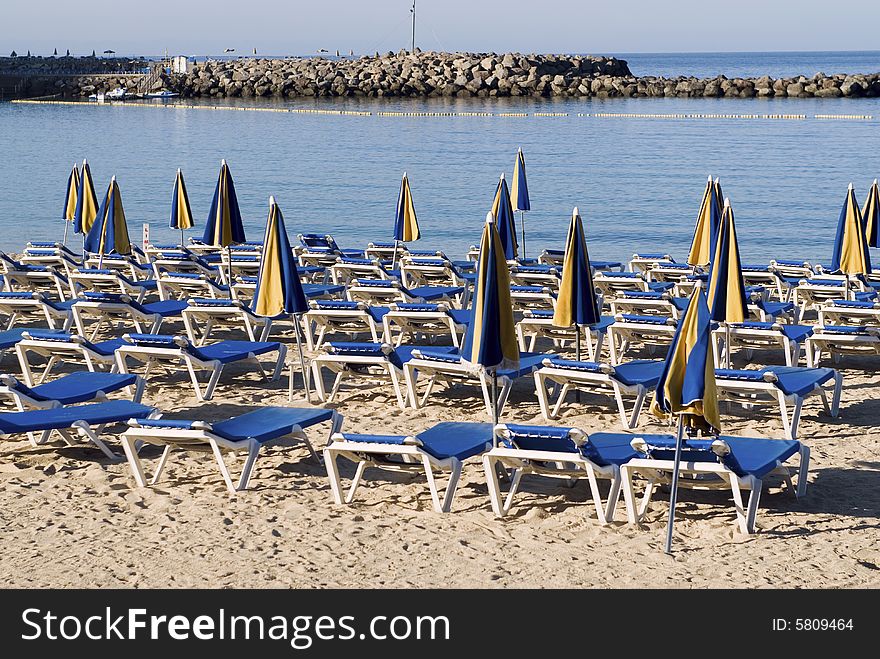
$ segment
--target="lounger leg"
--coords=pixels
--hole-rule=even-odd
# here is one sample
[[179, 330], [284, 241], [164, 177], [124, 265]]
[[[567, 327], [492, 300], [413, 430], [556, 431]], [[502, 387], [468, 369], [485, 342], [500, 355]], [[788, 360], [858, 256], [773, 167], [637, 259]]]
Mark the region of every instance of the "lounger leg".
[[800, 462], [799, 466], [797, 487], [795, 491], [795, 496], [798, 498], [805, 496], [807, 488], [810, 456], [810, 448], [801, 442], [800, 449]]
[[235, 494], [237, 490], [231, 478], [227, 467], [223, 458], [222, 452], [219, 447], [213, 439], [209, 439], [210, 445], [214, 456], [220, 471], [228, 490], [231, 494]]
[[450, 512], [451, 507], [453, 500], [461, 474], [462, 468], [462, 461], [453, 458], [451, 470], [440, 512]]
[[[135, 441], [132, 437], [122, 436], [122, 446], [136, 483], [140, 487], [146, 487], [146, 480], [143, 466], [135, 448]], [[171, 447], [166, 447], [166, 453]]]
[[172, 450], [172, 445], [167, 445], [163, 451], [150, 483], [150, 485], [154, 485], [158, 481], [166, 466]]
[[536, 371], [534, 375], [536, 394], [543, 417], [548, 420], [551, 419], [548, 393], [545, 384], [545, 380], [540, 371]]
[[[420, 401], [420, 407], [424, 407], [426, 405], [435, 385], [437, 376], [432, 374], [428, 379], [426, 384], [425, 391]], [[414, 378], [417, 377], [417, 373], [414, 371]]]
[[635, 496], [633, 484], [633, 474], [631, 470], [625, 466], [622, 466], [620, 474], [625, 504], [627, 512], [627, 520], [629, 524], [637, 524], [637, 514], [635, 500]]
[[498, 464], [496, 460], [486, 454], [483, 458], [483, 465], [492, 508], [496, 517], [503, 517], [506, 512], [502, 506], [500, 488], [497, 471]]
[[344, 376], [344, 371], [340, 371], [336, 377], [328, 399], [331, 402], [333, 402], [338, 393], [339, 388], [342, 380]]
[[502, 386], [497, 399], [496, 413], [499, 418], [502, 414], [503, 410], [509, 397], [513, 384], [513, 380], [505, 377], [506, 378], [502, 378]]
[[787, 403], [785, 394], [781, 390], [777, 391], [777, 396], [783, 429], [783, 436], [788, 439], [792, 438], [791, 426], [787, 410]]
[[398, 375], [397, 368], [391, 364], [387, 364], [388, 371], [393, 387], [399, 408], [404, 411], [407, 406], [406, 402], [407, 396], [404, 392]]
[[411, 406], [415, 409], [419, 409], [420, 406], [416, 389], [416, 384], [417, 374], [415, 370], [410, 368], [405, 363], [404, 368], [404, 377], [406, 384], [408, 400]]
[[606, 523], [613, 522], [617, 504], [619, 500], [621, 491], [622, 479], [620, 469], [617, 465], [612, 466], [613, 471], [605, 514]]
[[566, 382], [561, 388], [555, 403], [548, 417], [547, 415], [548, 420], [557, 418], [558, 417], [562, 406], [571, 388], [571, 382]]
[[840, 402], [842, 392], [843, 378], [841, 374], [837, 371], [835, 371], [834, 380], [834, 389], [830, 413], [833, 418], [837, 418], [839, 416]]
[[508, 513], [512, 505], [513, 499], [521, 482], [524, 472], [522, 468], [513, 469], [513, 474], [508, 491], [508, 493], [503, 506], [503, 514]]
[[[739, 480], [737, 476], [733, 475], [724, 475], [721, 477], [728, 481], [730, 485], [737, 516], [737, 521], [740, 531], [744, 534], [749, 534], [748, 515], [744, 504]], [[754, 490], [750, 496], [749, 507], [751, 509], [751, 503], [755, 496]]]
[[[187, 367], [195, 392], [197, 400], [201, 402], [210, 398], [202, 394], [201, 387], [196, 373], [191, 361], [187, 358], [186, 363]], [[211, 379], [213, 379], [217, 376], [219, 376], [219, 370], [215, 370], [212, 374]]]
[[787, 439], [796, 440], [799, 422], [801, 416], [804, 399], [802, 396], [798, 396], [795, 401], [789, 428], [789, 434], [787, 435]]
[[[260, 444], [255, 441], [250, 441], [248, 448], [248, 455], [244, 466], [242, 470], [239, 482], [236, 490], [241, 491], [247, 489], [254, 468], [259, 454]], [[313, 449], [311, 454], [314, 454]]]
[[422, 461], [435, 512], [444, 512], [439, 496], [436, 482], [430, 461], [427, 456], [423, 456]]
[[278, 358], [276, 362], [275, 368], [271, 379], [274, 381], [278, 380], [280, 376], [284, 366], [287, 353], [287, 347], [281, 343], [279, 346], [279, 353]]
[[358, 463], [348, 494], [345, 499], [345, 503], [348, 504], [352, 501], [367, 466], [367, 462], [363, 460]]
[[109, 449], [106, 445], [91, 428], [88, 423], [81, 421], [77, 421], [71, 426], [78, 430], [80, 434], [88, 439], [104, 453], [111, 461], [121, 461], [123, 458]]
[[340, 476], [337, 461], [338, 453], [326, 447], [323, 451], [324, 461], [327, 471], [334, 503], [342, 506], [343, 502]]

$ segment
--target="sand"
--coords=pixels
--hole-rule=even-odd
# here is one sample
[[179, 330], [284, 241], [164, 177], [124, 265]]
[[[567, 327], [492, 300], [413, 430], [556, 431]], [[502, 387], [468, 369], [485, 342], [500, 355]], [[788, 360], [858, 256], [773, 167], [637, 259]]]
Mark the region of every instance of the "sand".
[[[780, 587], [854, 588], [880, 586], [880, 409], [878, 359], [849, 359], [842, 363], [845, 379], [840, 419], [829, 419], [815, 397], [804, 408], [800, 437], [813, 449], [807, 496], [799, 501], [775, 482], [763, 495], [754, 536], [739, 534], [729, 494], [682, 492], [673, 557], [662, 553], [667, 507], [666, 494], [657, 495], [642, 526], [627, 526], [622, 500], [614, 522], [604, 527], [596, 521], [585, 480], [571, 488], [536, 477], [526, 480], [508, 518], [493, 517], [480, 460], [467, 462], [451, 514], [434, 513], [423, 477], [389, 476], [370, 469], [353, 505], [334, 505], [325, 473], [302, 446], [269, 448], [258, 463], [250, 490], [230, 496], [208, 454], [175, 454], [160, 482], [152, 488], [137, 488], [126, 463], [111, 463], [92, 447], [65, 448], [59, 443], [34, 448], [20, 437], [0, 441], [0, 584], [6, 587], [299, 587], [627, 587], [631, 588]], [[435, 394], [425, 410], [398, 411], [390, 387], [359, 384], [344, 389], [336, 407], [345, 417], [345, 431], [416, 433], [442, 420], [487, 420], [474, 389], [460, 388]], [[252, 373], [234, 369], [221, 380], [214, 402], [197, 404], [183, 373], [151, 376], [144, 400], [176, 418], [219, 419], [263, 405], [287, 405], [287, 378], [265, 383]], [[558, 423], [595, 431], [621, 431], [612, 400], [585, 397], [581, 404], [569, 404]], [[722, 415], [726, 434], [781, 438], [779, 415], [770, 408], [762, 411], [729, 410]], [[521, 423], [543, 423], [531, 379], [517, 381], [503, 420]], [[640, 432], [664, 432], [667, 428], [643, 414]], [[322, 447], [328, 432], [326, 424], [309, 430], [315, 445]], [[18, 372], [13, 355], [6, 354], [0, 369]], [[351, 477], [352, 465], [343, 462], [343, 477]], [[294, 405], [308, 405], [299, 390]], [[774, 363], [773, 356], [761, 356], [760, 363]]]

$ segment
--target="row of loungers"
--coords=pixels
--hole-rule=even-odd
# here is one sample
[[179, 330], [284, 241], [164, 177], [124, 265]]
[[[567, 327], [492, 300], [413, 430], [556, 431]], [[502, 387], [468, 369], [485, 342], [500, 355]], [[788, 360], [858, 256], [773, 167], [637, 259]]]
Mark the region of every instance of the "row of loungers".
[[[57, 431], [66, 445], [77, 446], [79, 436], [91, 442], [112, 460], [122, 459], [99, 437], [104, 426], [126, 424], [121, 444], [138, 486], [155, 485], [174, 451], [210, 452], [230, 493], [248, 488], [260, 450], [264, 445], [295, 440], [304, 443], [315, 460], [319, 458], [305, 431], [324, 422], [330, 425], [330, 440], [322, 452], [334, 500], [339, 504], [351, 502], [367, 468], [425, 473], [435, 511], [449, 512], [465, 460], [482, 457], [492, 507], [497, 517], [508, 513], [524, 476], [531, 474], [561, 478], [573, 483], [585, 477], [600, 524], [611, 523], [622, 491], [630, 524], [642, 520], [656, 487], [669, 479], [674, 441], [672, 435], [587, 434], [576, 428], [498, 424], [444, 422], [415, 435], [341, 433], [343, 417], [334, 410], [268, 406], [219, 422], [161, 418], [160, 411], [139, 402], [143, 386], [139, 376], [120, 374], [73, 373], [48, 384], [32, 388], [4, 375], [0, 393], [12, 395], [21, 411], [0, 413], [0, 437], [26, 434], [35, 447], [44, 443]], [[798, 441], [721, 437], [686, 440], [682, 462], [682, 484], [688, 487], [731, 490], [741, 531], [752, 534], [764, 479], [777, 473], [798, 497], [806, 492], [810, 448]], [[164, 448], [149, 479], [141, 452], [146, 443]], [[238, 478], [234, 479], [223, 456], [240, 450], [248, 454]], [[339, 460], [342, 456], [356, 464], [348, 491], [344, 493]], [[800, 457], [796, 490], [785, 462], [796, 454]], [[107, 395], [121, 390], [133, 391], [132, 400], [107, 400]], [[597, 480], [610, 482], [607, 502], [603, 503]], [[636, 503], [637, 476], [645, 482], [641, 503]], [[441, 497], [437, 475], [447, 473], [446, 487]], [[502, 491], [502, 480], [509, 480], [506, 498]], [[746, 504], [742, 491], [751, 492]]]

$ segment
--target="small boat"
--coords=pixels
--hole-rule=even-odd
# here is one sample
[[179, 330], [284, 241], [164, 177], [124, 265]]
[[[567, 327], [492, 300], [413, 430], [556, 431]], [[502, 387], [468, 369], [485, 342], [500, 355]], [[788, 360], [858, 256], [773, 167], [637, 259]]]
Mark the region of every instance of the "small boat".
[[118, 87], [117, 88], [105, 94], [105, 98], [111, 100], [121, 100], [126, 98], [127, 94], [127, 87]]
[[164, 90], [156, 92], [149, 92], [142, 96], [146, 99], [159, 99], [174, 98], [179, 96], [178, 93], [167, 90]]

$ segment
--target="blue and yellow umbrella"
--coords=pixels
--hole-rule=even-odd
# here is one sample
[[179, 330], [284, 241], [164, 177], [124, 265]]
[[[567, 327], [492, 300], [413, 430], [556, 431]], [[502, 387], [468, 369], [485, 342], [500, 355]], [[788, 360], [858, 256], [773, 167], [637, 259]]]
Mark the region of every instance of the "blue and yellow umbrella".
[[496, 191], [491, 210], [500, 239], [506, 260], [515, 260], [517, 256], [517, 244], [514, 215], [509, 190], [502, 172]]
[[511, 195], [514, 211], [521, 211], [522, 247], [522, 254], [525, 259], [526, 251], [525, 212], [531, 210], [524, 157], [522, 149], [518, 148], [517, 157], [515, 164], [511, 189]]
[[849, 276], [868, 275], [872, 269], [865, 227], [855, 195], [852, 183], [849, 183], [846, 200], [840, 212], [832, 259], [832, 270], [845, 275], [846, 283], [846, 297], [849, 298]]
[[[285, 227], [283, 215], [273, 196], [269, 198], [269, 210], [255, 294], [251, 306], [256, 315], [273, 318], [283, 315], [289, 315], [293, 321], [305, 390], [310, 401], [310, 391], [307, 371], [302, 348], [301, 320], [298, 316], [309, 310], [308, 303], [301, 284], [297, 266]], [[291, 369], [289, 392], [289, 399], [293, 397], [293, 374]]]
[[84, 235], [88, 234], [94, 222], [98, 212], [98, 203], [90, 168], [86, 160], [84, 158], [80, 175], [74, 217], [74, 231]]
[[226, 161], [222, 159], [220, 172], [208, 216], [205, 230], [202, 241], [207, 244], [222, 247], [243, 243], [246, 239], [233, 179]]
[[107, 254], [115, 253], [125, 255], [131, 254], [131, 245], [120, 190], [114, 175], [111, 180], [94, 222], [85, 239], [84, 249], [88, 252], [99, 255], [99, 267], [103, 266], [103, 257]]
[[479, 260], [477, 266], [475, 290], [468, 328], [463, 339], [461, 351], [462, 361], [489, 371], [492, 375], [492, 400], [493, 422], [497, 424], [496, 369], [515, 368], [519, 362], [519, 348], [516, 338], [510, 294], [510, 277], [501, 239], [495, 225], [494, 216], [489, 212], [481, 238]]
[[713, 183], [712, 177], [709, 176], [701, 203], [691, 247], [687, 259], [687, 264], [696, 267], [704, 267], [710, 263], [715, 244], [722, 211], [720, 182], [716, 179]]
[[178, 167], [172, 195], [172, 200], [169, 227], [180, 231], [181, 247], [184, 247], [184, 230], [194, 227], [194, 221], [182, 172]]
[[707, 303], [709, 307], [711, 320], [724, 323], [727, 331], [725, 346], [727, 368], [730, 368], [730, 348], [729, 323], [743, 323], [748, 315], [745, 287], [742, 274], [742, 267], [735, 226], [733, 210], [728, 199], [725, 199], [722, 216], [712, 260], [711, 260], [707, 294]]
[[582, 221], [577, 206], [573, 210], [567, 236], [562, 277], [552, 322], [554, 326], [563, 328], [575, 326], [576, 342], [576, 359], [580, 361], [580, 327], [594, 325], [600, 321], [601, 316], [595, 293], [589, 256]]
[[696, 286], [692, 294], [686, 313], [679, 323], [664, 364], [664, 368], [651, 405], [651, 411], [660, 418], [667, 418], [670, 414], [677, 417], [677, 434], [669, 517], [665, 551], [670, 554], [671, 549], [680, 460], [685, 426], [718, 434], [721, 427], [718, 407], [714, 360], [710, 351], [711, 325], [710, 313], [702, 287]]
[[874, 179], [864, 206], [862, 210], [862, 217], [865, 224], [865, 232], [869, 247], [880, 247], [880, 219], [880, 187], [878, 187], [878, 180]]
[[74, 221], [75, 217], [77, 202], [77, 193], [79, 186], [80, 177], [77, 165], [74, 164], [68, 179], [66, 189], [66, 194], [62, 217], [65, 222], [65, 226], [63, 244], [66, 244], [68, 230], [70, 223]]
[[397, 243], [415, 241], [420, 239], [420, 232], [409, 181], [405, 171], [402, 176], [395, 217], [393, 238], [395, 242], [395, 246], [392, 269], [397, 255]]

